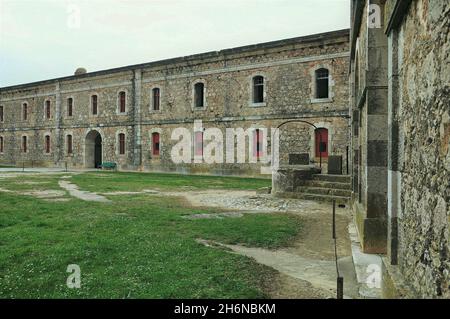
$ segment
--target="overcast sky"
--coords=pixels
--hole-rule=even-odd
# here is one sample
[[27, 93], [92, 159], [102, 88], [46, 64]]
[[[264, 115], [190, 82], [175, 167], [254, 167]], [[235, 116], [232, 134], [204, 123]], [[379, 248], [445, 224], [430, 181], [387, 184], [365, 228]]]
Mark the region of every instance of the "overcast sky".
[[251, 44], [341, 29], [349, 27], [349, 0], [0, 0], [0, 87], [71, 75], [77, 67], [85, 67], [88, 72], [105, 69]]

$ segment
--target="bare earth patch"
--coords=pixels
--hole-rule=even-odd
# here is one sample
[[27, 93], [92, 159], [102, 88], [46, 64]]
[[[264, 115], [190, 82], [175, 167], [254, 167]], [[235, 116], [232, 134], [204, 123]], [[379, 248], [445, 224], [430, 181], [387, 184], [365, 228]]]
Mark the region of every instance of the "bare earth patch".
[[60, 180], [58, 184], [62, 188], [68, 191], [71, 196], [78, 198], [85, 201], [89, 201], [102, 202], [108, 203], [112, 201], [102, 196], [92, 192], [84, 191], [79, 190], [78, 186], [69, 182], [64, 180]]

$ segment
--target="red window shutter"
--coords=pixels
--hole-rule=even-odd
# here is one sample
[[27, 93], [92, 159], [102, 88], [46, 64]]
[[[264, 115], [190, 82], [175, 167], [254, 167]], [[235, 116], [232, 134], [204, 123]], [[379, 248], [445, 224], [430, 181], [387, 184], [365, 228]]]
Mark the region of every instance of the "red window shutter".
[[119, 154], [121, 155], [125, 154], [125, 134], [121, 133], [120, 135], [119, 133]]
[[253, 138], [253, 155], [258, 158], [260, 158], [263, 154], [263, 131], [259, 129], [257, 129], [254, 131]]
[[72, 141], [72, 135], [68, 135], [67, 138], [67, 150], [68, 154], [72, 154], [73, 150]]
[[46, 153], [50, 153], [50, 136], [46, 135], [48, 136], [45, 136], [45, 151]]
[[27, 138], [28, 137], [24, 136], [22, 138], [22, 150], [25, 154], [27, 151]]
[[195, 155], [198, 156], [203, 156], [203, 132], [195, 132]]
[[155, 156], [159, 156], [160, 154], [160, 134], [158, 133], [153, 133], [152, 136], [152, 154]]
[[158, 88], [154, 88], [153, 91], [153, 110], [159, 110], [160, 106], [160, 89]]
[[318, 157], [327, 158], [328, 156], [328, 130], [324, 128], [320, 128], [315, 130], [315, 156]]
[[50, 119], [51, 115], [51, 111], [50, 108], [51, 106], [50, 101], [46, 101], [46, 118], [49, 119]]
[[92, 113], [93, 115], [97, 115], [98, 111], [97, 100], [97, 95], [93, 95], [92, 98]]
[[26, 103], [24, 103], [23, 106], [23, 120], [26, 121], [27, 119], [27, 114], [28, 116], [27, 111], [28, 108]]
[[68, 100], [68, 116], [71, 117], [73, 112], [73, 100], [74, 99], [70, 98]]
[[126, 93], [124, 92], [120, 92], [119, 97], [120, 95], [120, 111], [121, 113], [125, 113], [126, 111]]

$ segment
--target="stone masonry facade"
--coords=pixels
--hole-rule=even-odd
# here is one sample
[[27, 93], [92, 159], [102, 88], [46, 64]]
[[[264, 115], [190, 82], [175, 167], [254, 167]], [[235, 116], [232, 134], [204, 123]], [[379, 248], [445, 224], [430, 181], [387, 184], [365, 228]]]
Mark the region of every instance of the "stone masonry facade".
[[352, 128], [352, 170], [353, 188], [352, 207], [364, 251], [384, 254], [382, 276], [382, 289], [385, 297], [450, 298], [450, 210], [450, 154], [449, 150], [450, 132], [450, 3], [445, 0], [367, 0], [352, 2], [351, 56], [350, 73]]
[[[6, 164], [77, 168], [94, 167], [97, 163], [113, 162], [118, 164], [119, 169], [130, 170], [237, 175], [260, 175], [260, 163], [249, 163], [250, 151], [246, 156], [246, 163], [173, 163], [170, 150], [179, 142], [171, 137], [175, 128], [184, 127], [194, 131], [193, 120], [201, 120], [203, 128], [218, 128], [226, 137], [226, 128], [260, 129], [276, 127], [285, 121], [302, 120], [328, 130], [327, 149], [329, 155], [341, 155], [346, 164], [349, 144], [348, 82], [349, 30], [331, 32], [149, 63], [90, 73], [78, 72], [73, 76], [8, 87], [0, 88], [0, 140], [3, 144], [0, 154], [0, 164]], [[311, 162], [317, 161], [314, 129], [303, 122], [292, 122], [280, 128], [280, 162], [286, 163], [291, 153], [309, 153]], [[326, 95], [318, 96], [318, 70], [326, 70]], [[254, 141], [250, 135], [247, 141], [248, 148]], [[157, 88], [159, 102], [154, 101]], [[272, 136], [267, 133], [268, 146]], [[200, 82], [201, 92], [196, 91]], [[202, 100], [197, 106], [199, 95]]]

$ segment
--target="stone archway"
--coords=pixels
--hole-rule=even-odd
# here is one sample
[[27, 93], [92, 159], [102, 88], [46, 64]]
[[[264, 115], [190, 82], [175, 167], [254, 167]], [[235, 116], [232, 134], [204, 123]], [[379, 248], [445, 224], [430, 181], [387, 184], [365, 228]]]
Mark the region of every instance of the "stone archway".
[[85, 142], [85, 168], [100, 168], [102, 161], [102, 138], [100, 133], [96, 130], [92, 130], [86, 135]]

